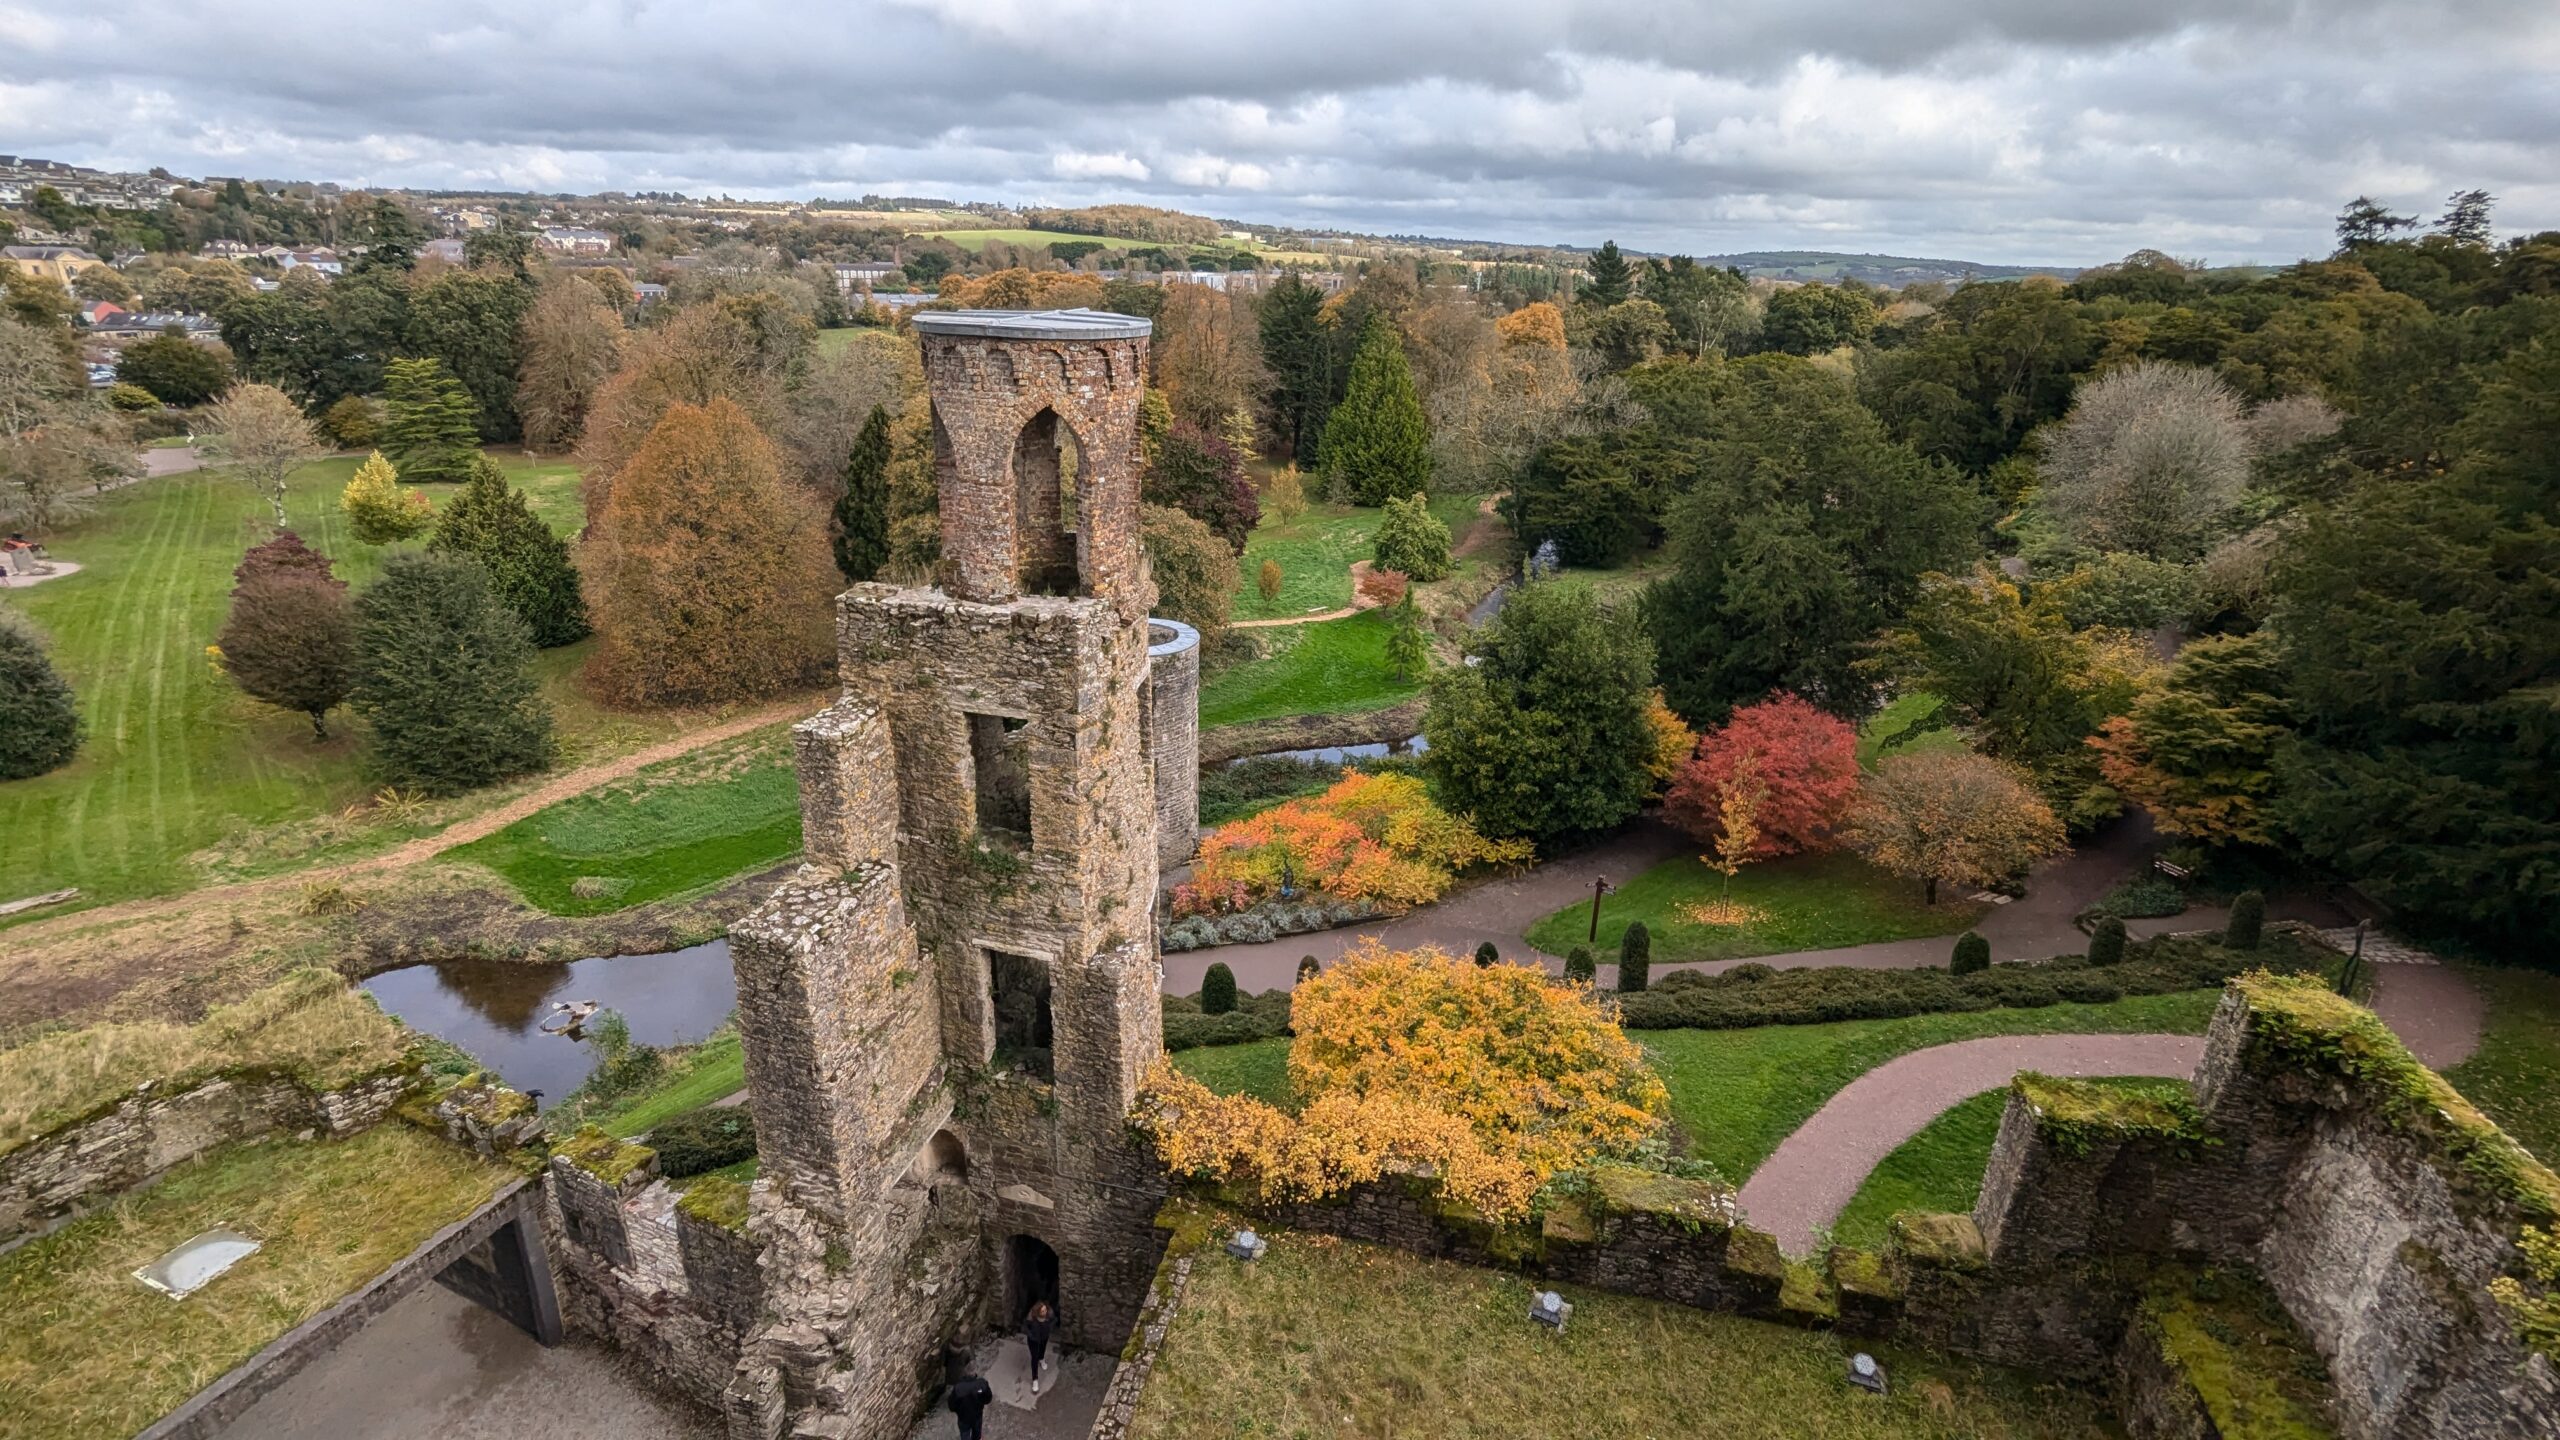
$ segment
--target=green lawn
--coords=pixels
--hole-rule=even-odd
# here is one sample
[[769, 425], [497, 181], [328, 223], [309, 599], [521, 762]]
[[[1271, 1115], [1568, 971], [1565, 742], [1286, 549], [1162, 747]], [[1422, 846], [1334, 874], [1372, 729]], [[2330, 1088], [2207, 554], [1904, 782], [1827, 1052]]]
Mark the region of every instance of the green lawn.
[[[2073, 1033], [2204, 1033], [2221, 991], [2202, 990], [2110, 1002], [1751, 1029], [1633, 1031], [1670, 1093], [1672, 1115], [1689, 1139], [1691, 1155], [1715, 1164], [1728, 1180], [1738, 1185], [1792, 1132], [1849, 1082], [1896, 1056], [1936, 1045], [1991, 1035]], [[1292, 1103], [1286, 1074], [1287, 1038], [1174, 1051], [1176, 1067], [1221, 1093], [1249, 1093], [1283, 1106]]]
[[[224, 619], [232, 570], [245, 547], [267, 536], [269, 503], [253, 489], [216, 471], [153, 479], [102, 497], [96, 513], [46, 538], [55, 557], [83, 564], [82, 573], [0, 595], [0, 603], [21, 609], [49, 634], [55, 662], [75, 688], [88, 732], [78, 759], [53, 774], [0, 786], [0, 899], [77, 885], [85, 903], [179, 890], [205, 878], [196, 852], [300, 827], [352, 805], [371, 791], [358, 772], [354, 721], [342, 711], [332, 719], [333, 740], [315, 744], [307, 721], [248, 701], [212, 671], [205, 652]], [[304, 539], [335, 558], [339, 576], [361, 586], [377, 574], [383, 553], [354, 541], [335, 502], [359, 460], [343, 456], [307, 465], [291, 479], [287, 514]], [[673, 721], [607, 716], [580, 698], [569, 681], [583, 651], [548, 652], [541, 663], [565, 747], [573, 751], [603, 735], [672, 729]], [[578, 524], [577, 470], [497, 457], [550, 523], [565, 531]], [[287, 835], [285, 849], [303, 847], [304, 837]], [[442, 504], [450, 489], [428, 490]]]
[[[11, 1321], [0, 1329], [0, 1433], [22, 1440], [77, 1440], [135, 1434], [294, 1326], [342, 1299], [494, 1194], [511, 1172], [395, 1120], [341, 1142], [239, 1144], [177, 1168], [160, 1181], [0, 1257], [0, 1304]], [[231, 1226], [264, 1245], [181, 1302], [142, 1285], [131, 1272], [215, 1225]]]
[[1199, 700], [1199, 723], [1202, 729], [1295, 715], [1356, 713], [1394, 706], [1420, 693], [1421, 684], [1398, 682], [1387, 664], [1386, 647], [1390, 631], [1384, 611], [1370, 611], [1339, 620], [1251, 632], [1270, 649], [1266, 658], [1223, 669], [1203, 683]]
[[[1685, 904], [1714, 901], [1726, 895], [1726, 878], [1693, 856], [1672, 857], [1624, 883], [1602, 903], [1597, 956], [1610, 960], [1628, 923], [1641, 919], [1651, 932], [1655, 962], [1717, 960], [1960, 933], [1981, 916], [1984, 906], [1951, 900], [1930, 907], [1917, 884], [1889, 875], [1849, 854], [1792, 857], [1745, 867], [1730, 881], [1731, 900], [1763, 910], [1763, 919], [1739, 926], [1702, 926], [1680, 911]], [[1587, 942], [1588, 900], [1558, 910], [1530, 927], [1526, 937], [1542, 950], [1559, 955]]]
[[[2009, 1092], [2006, 1087], [1969, 1098], [1948, 1110], [1880, 1162], [1831, 1228], [1839, 1244], [1874, 1250], [1883, 1244], [1892, 1215], [1907, 1210], [1969, 1214], [1975, 1204]], [[2191, 1093], [2190, 1083], [2181, 1079], [2118, 1076], [2088, 1082], [2164, 1097], [2185, 1097]]]
[[[1290, 521], [1267, 520], [1251, 534], [1239, 563], [1240, 583], [1232, 617], [1239, 620], [1290, 618], [1349, 607], [1354, 597], [1348, 567], [1373, 556], [1375, 533], [1385, 514], [1382, 508], [1317, 504]], [[1430, 509], [1459, 539], [1475, 513], [1477, 496], [1455, 495], [1433, 498]], [[1278, 562], [1284, 579], [1277, 597], [1266, 602], [1258, 589], [1260, 568], [1265, 560]]]
[[701, 892], [739, 874], [782, 862], [801, 848], [799, 798], [788, 725], [776, 725], [639, 771], [629, 779], [559, 802], [480, 840], [443, 852], [446, 858], [473, 860], [499, 872], [536, 906], [555, 915], [589, 915]]
[[[1277, 1233], [1263, 1257], [1247, 1265], [1210, 1246], [1194, 1258], [1185, 1297], [1132, 1419], [1131, 1440], [1206, 1440], [1210, 1437], [1432, 1437], [1436, 1440], [1632, 1440], [1636, 1437], [1824, 1437], [1828, 1440], [2080, 1440], [2110, 1433], [2085, 1389], [1897, 1347], [1573, 1286], [1559, 1287], [1576, 1310], [1561, 1336], [1525, 1318], [1535, 1284], [1525, 1277], [1307, 1234]], [[1874, 1396], [1844, 1383], [1847, 1354], [1860, 1348], [1878, 1353], [1894, 1380], [1889, 1396]]]
[[640, 1094], [619, 1099], [611, 1109], [587, 1117], [611, 1134], [625, 1138], [646, 1132], [671, 1117], [697, 1109], [745, 1088], [742, 1046], [736, 1029], [728, 1026], [683, 1054], [658, 1084]]
[[1934, 694], [1915, 691], [1897, 697], [1860, 727], [1856, 753], [1860, 765], [1871, 770], [1884, 754], [1913, 754], [1965, 749], [1965, 741], [1955, 730], [1944, 726], [1907, 735], [1913, 726], [1922, 722], [1942, 703]]
[[[1162, 243], [1116, 237], [1027, 229], [978, 228], [974, 229], [945, 229], [922, 232], [924, 236], [946, 240], [973, 253], [983, 248], [988, 241], [998, 241], [1016, 247], [1044, 247], [1054, 242], [1097, 242], [1113, 250], [1141, 248]], [[1166, 245], [1161, 248], [1183, 252], [1204, 246]]]
[[2486, 1026], [2478, 1052], [2445, 1073], [2456, 1088], [2525, 1146], [2550, 1163], [2560, 1163], [2560, 976], [2532, 970], [2471, 968], [2466, 973], [2487, 995]]

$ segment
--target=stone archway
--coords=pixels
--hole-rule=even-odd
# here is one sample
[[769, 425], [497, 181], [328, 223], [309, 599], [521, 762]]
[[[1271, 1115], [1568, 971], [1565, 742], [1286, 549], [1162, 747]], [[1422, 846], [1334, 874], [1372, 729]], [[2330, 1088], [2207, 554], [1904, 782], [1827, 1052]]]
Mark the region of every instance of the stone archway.
[[1033, 1236], [1018, 1233], [1006, 1241], [1004, 1259], [1004, 1307], [1000, 1319], [1005, 1330], [1017, 1329], [1035, 1301], [1046, 1300], [1054, 1311], [1063, 1314], [1064, 1308], [1060, 1291], [1058, 1255], [1047, 1243]]

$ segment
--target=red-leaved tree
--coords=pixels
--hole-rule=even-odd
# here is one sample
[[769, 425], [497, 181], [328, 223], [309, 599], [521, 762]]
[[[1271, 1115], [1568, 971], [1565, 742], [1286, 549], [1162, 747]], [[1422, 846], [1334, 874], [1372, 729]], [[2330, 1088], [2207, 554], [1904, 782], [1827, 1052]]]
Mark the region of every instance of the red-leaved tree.
[[1829, 848], [1836, 842], [1834, 832], [1858, 797], [1860, 778], [1853, 727], [1789, 692], [1780, 692], [1765, 701], [1738, 708], [1725, 726], [1706, 733], [1668, 791], [1664, 808], [1670, 820], [1709, 845], [1720, 841], [1725, 798], [1736, 774], [1747, 762], [1762, 793], [1754, 815], [1759, 834], [1748, 858], [1761, 859]]

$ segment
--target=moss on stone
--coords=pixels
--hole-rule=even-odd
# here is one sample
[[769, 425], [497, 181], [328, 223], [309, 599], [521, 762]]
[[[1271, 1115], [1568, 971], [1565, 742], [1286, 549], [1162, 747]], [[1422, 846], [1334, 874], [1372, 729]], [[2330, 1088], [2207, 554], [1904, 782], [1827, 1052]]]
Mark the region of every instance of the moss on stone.
[[1831, 1281], [1837, 1290], [1887, 1302], [1898, 1301], [1902, 1296], [1902, 1289], [1881, 1256], [1845, 1245], [1830, 1251], [1828, 1268]]
[[1767, 1232], [1747, 1226], [1736, 1225], [1731, 1231], [1725, 1258], [1726, 1268], [1730, 1271], [1774, 1282], [1783, 1282], [1786, 1264], [1775, 1237]]
[[1166, 1260], [1196, 1252], [1210, 1245], [1228, 1226], [1229, 1217], [1225, 1212], [1178, 1192], [1160, 1208], [1153, 1223], [1155, 1228], [1168, 1232]]
[[1978, 1227], [1969, 1215], [1935, 1212], [1906, 1211], [1896, 1214], [1890, 1222], [1890, 1251], [1913, 1263], [1946, 1269], [1981, 1270], [1987, 1263], [1986, 1248]]
[[1552, 1243], [1594, 1244], [1599, 1239], [1597, 1222], [1590, 1210], [1580, 1199], [1569, 1197], [1559, 1201], [1548, 1210], [1541, 1222], [1541, 1235]]
[[1631, 1166], [1605, 1164], [1590, 1171], [1590, 1193], [1602, 1213], [1655, 1216], [1694, 1231], [1703, 1228], [1729, 1229], [1733, 1222], [1733, 1190], [1711, 1181], [1685, 1178]]
[[2039, 1134], [2046, 1143], [2070, 1155], [2085, 1156], [2102, 1145], [2148, 1140], [2166, 1142], [2186, 1150], [2208, 1142], [2202, 1118], [2190, 1102], [2125, 1088], [2022, 1072], [2012, 1080], [2012, 1091], [2035, 1109]]
[[619, 1185], [626, 1177], [655, 1162], [656, 1152], [650, 1148], [619, 1139], [590, 1124], [554, 1146], [553, 1152], [592, 1174], [609, 1185]]
[[2529, 1221], [2560, 1219], [2560, 1179], [2459, 1094], [2447, 1081], [2417, 1061], [2374, 1013], [2331, 991], [2315, 978], [2253, 972], [2230, 983], [2248, 1010], [2250, 1058], [2277, 1068], [2307, 1070], [2343, 1081], [2392, 1124], [2429, 1135], [2441, 1145], [2445, 1163], [2437, 1167], [2456, 1189], [2517, 1207]]
[[1780, 1319], [1802, 1324], [1828, 1324], [1837, 1320], [1839, 1311], [1837, 1296], [1826, 1277], [1807, 1261], [1784, 1261], [1779, 1290]]
[[2169, 1369], [2190, 1387], [2222, 1440], [2326, 1440], [2337, 1433], [2328, 1418], [2333, 1399], [2322, 1362], [2269, 1291], [2254, 1277], [2238, 1272], [2166, 1267], [2154, 1278], [2138, 1314], [2138, 1325], [2157, 1347]]
[[749, 1188], [723, 1176], [705, 1175], [694, 1181], [679, 1197], [677, 1207], [681, 1213], [697, 1221], [722, 1227], [743, 1234], [748, 1215]]

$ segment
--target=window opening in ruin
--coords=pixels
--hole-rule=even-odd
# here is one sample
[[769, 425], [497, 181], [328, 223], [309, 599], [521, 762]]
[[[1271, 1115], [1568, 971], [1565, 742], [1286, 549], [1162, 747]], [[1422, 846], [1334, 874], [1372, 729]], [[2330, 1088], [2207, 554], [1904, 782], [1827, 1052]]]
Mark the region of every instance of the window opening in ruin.
[[960, 1140], [948, 1130], [936, 1131], [928, 1144], [923, 1168], [928, 1179], [958, 1179], [967, 1177], [968, 1169], [965, 1148]]
[[970, 713], [967, 718], [976, 792], [976, 819], [982, 840], [1020, 849], [1029, 843], [1031, 827], [1027, 720], [1011, 717]]
[[994, 1024], [994, 1066], [1000, 1070], [1009, 1069], [1046, 1082], [1053, 1080], [1051, 982], [1048, 966], [1040, 960], [999, 951], [988, 951], [989, 992]]
[[1017, 440], [1013, 460], [1020, 583], [1027, 593], [1061, 595], [1078, 594], [1079, 568], [1076, 490], [1081, 454], [1072, 430], [1052, 410], [1044, 409], [1027, 421]]
[[1027, 1235], [1015, 1235], [1008, 1240], [1006, 1248], [1005, 1302], [1009, 1328], [1018, 1328], [1035, 1301], [1046, 1301], [1054, 1312], [1062, 1312], [1059, 1282], [1059, 1261], [1055, 1251], [1043, 1241]]

